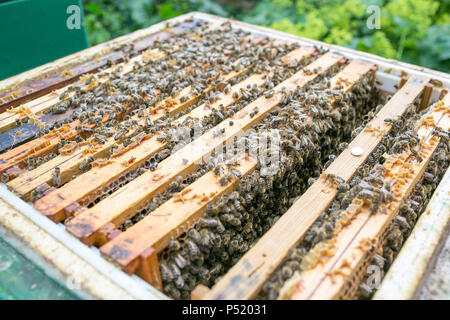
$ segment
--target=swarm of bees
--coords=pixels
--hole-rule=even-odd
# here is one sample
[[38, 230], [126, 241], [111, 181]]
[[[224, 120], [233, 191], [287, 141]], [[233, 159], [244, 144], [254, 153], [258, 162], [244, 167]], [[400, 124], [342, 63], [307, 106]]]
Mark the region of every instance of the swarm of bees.
[[[255, 241], [263, 235], [292, 204], [295, 198], [305, 191], [308, 186], [309, 172], [316, 176], [320, 175], [325, 162], [330, 159], [329, 155], [337, 153], [339, 144], [350, 139], [352, 131], [358, 125], [362, 123], [364, 114], [375, 108], [380, 99], [379, 92], [370, 86], [368, 77], [357, 84], [354, 90], [348, 93], [339, 93], [342, 97], [334, 107], [330, 104], [327, 90], [329, 77], [340, 70], [336, 68], [331, 70], [310, 86], [296, 92], [285, 92], [285, 103], [267, 115], [262, 123], [257, 124], [253, 129], [258, 130], [279, 129], [281, 138], [280, 155], [280, 167], [275, 175], [261, 175], [262, 163], [258, 163], [256, 170], [247, 176], [240, 179], [237, 190], [229, 194], [222, 195], [216, 203], [209, 203], [204, 218], [179, 237], [171, 241], [167, 248], [160, 253], [160, 269], [165, 293], [176, 299], [188, 299], [191, 292], [199, 282], [210, 287], [248, 250]], [[281, 272], [283, 279], [287, 279], [300, 265], [301, 257], [307, 252], [303, 247], [293, 253], [293, 259], [283, 267]], [[250, 148], [261, 148], [258, 152], [266, 152], [263, 147], [254, 145], [248, 137], [242, 137], [236, 143], [246, 143]], [[210, 123], [223, 122], [223, 112], [218, 111], [222, 116], [216, 114]], [[240, 110], [242, 101], [233, 103], [234, 112]], [[185, 120], [192, 126], [198, 125], [199, 121], [189, 119]], [[202, 124], [204, 128], [207, 120], [203, 119]], [[360, 114], [354, 110], [365, 110]], [[310, 121], [305, 121], [311, 113]], [[357, 105], [350, 109], [349, 105]]]
[[[186, 138], [194, 139], [232, 116], [259, 97], [273, 98], [275, 87], [318, 57], [317, 55], [287, 64], [279, 59], [295, 48], [297, 44], [252, 44], [248, 33], [224, 23], [219, 31], [201, 22], [198, 27], [163, 41], [157, 41], [152, 45], [166, 56], [157, 62], [147, 60], [135, 65], [132, 72], [123, 75], [120, 69], [85, 77], [60, 96], [61, 101], [49, 109], [47, 113], [69, 115], [65, 120], [43, 128], [38, 135], [48, 134], [65, 123], [79, 121], [73, 143], [61, 138], [57, 151], [40, 158], [29, 158], [26, 163], [29, 171], [56, 156], [84, 144], [92, 145], [92, 149], [113, 140], [105, 158], [97, 158], [87, 152], [72, 179], [96, 166], [113, 162], [115, 156], [133, 147], [144, 136], [157, 135], [157, 141], [166, 144], [159, 152], [138, 163], [117, 178], [80, 201], [80, 205], [90, 207], [149, 170], [155, 171], [159, 163], [190, 142]], [[136, 210], [137, 214], [118, 227], [124, 232], [212, 169], [221, 185], [226, 185], [232, 176], [238, 179], [236, 191], [220, 196], [216, 202], [207, 204], [205, 215], [179, 237], [172, 239], [164, 250], [159, 253], [160, 270], [164, 292], [175, 299], [188, 299], [192, 290], [200, 283], [210, 287], [288, 210], [293, 203], [322, 173], [376, 114], [386, 102], [386, 98], [372, 83], [370, 74], [364, 77], [345, 93], [340, 85], [331, 89], [330, 78], [344, 67], [338, 64], [318, 76], [315, 81], [295, 90], [281, 90], [281, 104], [251, 128], [259, 133], [277, 129], [281, 140], [278, 149], [280, 166], [274, 174], [264, 175], [265, 157], [258, 158], [256, 170], [244, 177], [234, 170], [228, 175], [221, 175], [222, 158], [213, 153], [209, 159], [187, 176], [176, 176], [166, 189]], [[283, 284], [297, 272], [301, 272], [310, 261], [304, 258], [317, 246], [331, 238], [343, 211], [356, 197], [371, 203], [374, 212], [382, 203], [392, 201], [389, 184], [382, 180], [384, 155], [413, 149], [419, 142], [413, 126], [418, 117], [417, 104], [412, 104], [400, 119], [386, 119], [392, 126], [390, 133], [383, 135], [379, 145], [348, 183], [336, 177], [327, 177], [336, 182], [338, 193], [331, 205], [319, 218], [262, 288], [258, 298], [276, 299]], [[427, 169], [423, 179], [403, 206], [391, 229], [382, 255], [375, 256], [374, 263], [387, 270], [426, 203], [448, 164], [448, 143], [441, 143]], [[245, 135], [233, 141], [237, 145], [245, 145], [248, 153], [265, 154], [272, 152], [266, 146], [255, 143], [251, 136]], [[249, 85], [232, 92], [232, 86], [244, 80], [251, 74], [263, 74], [264, 85]], [[212, 111], [202, 118], [187, 117], [178, 123], [174, 120], [203, 105]], [[176, 115], [168, 111], [176, 103], [184, 103], [195, 96], [199, 97]], [[58, 187], [64, 184], [59, 166], [52, 171], [52, 186]], [[116, 49], [124, 52], [126, 61], [138, 54], [131, 44]], [[42, 185], [31, 193], [31, 202], [39, 199], [50, 186]], [[231, 95], [233, 102], [226, 106], [217, 102], [222, 93]], [[225, 81], [222, 75], [244, 68], [248, 71]], [[363, 286], [360, 290], [362, 297], [370, 297], [371, 291]], [[178, 98], [177, 93], [188, 87], [192, 88], [187, 95]], [[213, 131], [216, 138], [226, 134], [226, 129]], [[255, 117], [261, 111], [255, 107], [248, 116]], [[323, 70], [304, 70], [308, 74], [317, 74]], [[110, 77], [106, 82], [98, 82], [98, 76]], [[154, 122], [149, 115], [165, 115]], [[445, 138], [447, 132], [435, 132]], [[317, 47], [319, 55], [325, 52]], [[1, 176], [6, 182], [9, 177]]]
[[[181, 148], [185, 143], [184, 138], [170, 135], [178, 128], [171, 123], [175, 118], [183, 115], [201, 104], [214, 102], [219, 94], [226, 91], [231, 86], [243, 80], [251, 74], [260, 73], [273, 68], [279, 70], [283, 69], [286, 73], [276, 72], [268, 82], [267, 87], [271, 87], [289, 77], [298, 68], [310, 60], [299, 61], [296, 67], [281, 64], [279, 58], [299, 45], [293, 44], [275, 45], [271, 43], [263, 45], [252, 45], [249, 33], [233, 28], [228, 24], [221, 25], [222, 30], [211, 28], [208, 23], [201, 23], [198, 27], [162, 42], [156, 41], [153, 46], [166, 54], [165, 58], [157, 62], [148, 61], [127, 74], [122, 74], [118, 71], [109, 73], [102, 72], [98, 75], [110, 77], [106, 82], [98, 82], [95, 75], [85, 77], [76, 84], [70, 86], [68, 92], [60, 96], [61, 102], [49, 109], [47, 113], [65, 113], [69, 116], [64, 122], [78, 121], [82, 123], [75, 128], [78, 133], [73, 140], [80, 146], [87, 142], [102, 145], [112, 136], [115, 141], [108, 154], [108, 159], [113, 156], [114, 151], [131, 144], [134, 138], [143, 132], [150, 134], [158, 133], [158, 141], [168, 143], [158, 156], [157, 162], [153, 156], [136, 170], [104, 187], [99, 198], [84, 199], [86, 203], [98, 202], [102, 197], [143, 173], [146, 169], [155, 170], [157, 163], [169, 155], [176, 148]], [[194, 120], [202, 127], [201, 132], [208, 130], [223, 119], [232, 115], [249, 101], [263, 94], [264, 89], [254, 86], [244, 90], [242, 99], [228, 108], [214, 109], [210, 117]], [[199, 95], [197, 102], [189, 106], [173, 117], [163, 109], [159, 111], [154, 107], [169, 99], [175, 98], [178, 92], [190, 85], [192, 89], [189, 95]], [[237, 71], [244, 67], [248, 70], [226, 82], [221, 76], [233, 70]], [[90, 155], [79, 165], [79, 170], [83, 172], [90, 169], [94, 158]], [[49, 159], [49, 157], [30, 160], [29, 169], [34, 169]], [[40, 131], [39, 135], [48, 134], [62, 125], [60, 121]], [[134, 49], [128, 47], [120, 48], [128, 59], [137, 54]], [[155, 112], [165, 113], [163, 118], [154, 122], [148, 116]], [[190, 126], [195, 121], [191, 119], [179, 126], [196, 130], [199, 126]], [[52, 157], [67, 151], [64, 140]], [[180, 98], [181, 103], [188, 99], [188, 95]], [[212, 86], [212, 90], [203, 90], [208, 86]]]
[[[423, 214], [434, 191], [437, 187], [445, 172], [449, 164], [448, 154], [449, 150], [449, 143], [444, 139], [438, 146], [430, 161], [420, 182], [416, 184], [413, 191], [409, 197], [405, 200], [400, 208], [400, 212], [395, 218], [388, 231], [382, 250], [382, 256], [378, 255], [370, 263], [379, 266], [382, 271], [382, 277], [389, 268], [406, 240], [411, 232], [419, 216]], [[359, 288], [359, 298], [364, 299], [370, 299], [376, 291], [372, 289], [363, 286]]]
[[[384, 134], [380, 144], [359, 169], [350, 182], [340, 182], [337, 187], [338, 193], [331, 205], [310, 228], [305, 237], [291, 252], [285, 261], [275, 272], [259, 293], [259, 297], [267, 299], [277, 299], [288, 274], [292, 275], [296, 271], [300, 273], [309, 267], [314, 261], [313, 249], [318, 247], [331, 238], [339, 221], [346, 218], [341, 215], [354, 199], [358, 198], [370, 204], [372, 212], [376, 212], [382, 202], [390, 202], [394, 199], [390, 191], [390, 184], [383, 180], [384, 170], [382, 166], [387, 154], [402, 153], [405, 149], [413, 150], [417, 143], [417, 134], [414, 130], [414, 125], [421, 116], [417, 111], [418, 104], [414, 103], [409, 107], [400, 119], [392, 121], [394, 124], [389, 134]], [[421, 182], [416, 185], [414, 191], [401, 207], [400, 212], [387, 233], [386, 241], [381, 254], [376, 254], [370, 263], [374, 264], [380, 267], [383, 273], [387, 271], [415, 223], [418, 217], [423, 211], [433, 191], [437, 186], [449, 163], [448, 156], [448, 143], [442, 141], [426, 169]], [[368, 286], [362, 280], [358, 293], [360, 298], [365, 299], [369, 298], [374, 294], [374, 290]], [[367, 123], [376, 113], [380, 107], [376, 107], [374, 113], [370, 111], [362, 123]], [[364, 125], [353, 130], [352, 137], [355, 137]]]

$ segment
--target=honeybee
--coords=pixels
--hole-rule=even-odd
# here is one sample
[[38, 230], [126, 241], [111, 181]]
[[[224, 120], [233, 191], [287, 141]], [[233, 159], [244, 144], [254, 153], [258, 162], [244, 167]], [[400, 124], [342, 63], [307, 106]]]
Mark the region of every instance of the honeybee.
[[55, 187], [59, 187], [61, 184], [61, 178], [60, 169], [59, 167], [55, 167], [52, 175], [53, 179], [52, 177], [53, 184]]

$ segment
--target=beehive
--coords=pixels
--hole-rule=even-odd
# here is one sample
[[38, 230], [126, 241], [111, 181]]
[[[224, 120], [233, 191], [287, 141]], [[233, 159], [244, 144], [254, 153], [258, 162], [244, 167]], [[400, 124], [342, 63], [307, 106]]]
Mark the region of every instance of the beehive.
[[447, 75], [425, 72], [400, 64], [396, 70], [379, 58], [304, 40], [300, 40], [203, 14], [194, 14], [176, 19], [155, 32], [142, 32], [87, 52], [83, 61], [63, 60], [33, 78], [19, 81], [1, 90], [0, 141], [0, 174], [8, 189], [87, 246], [100, 249], [101, 257], [130, 275], [135, 274], [172, 298], [223, 299], [267, 299], [368, 298], [374, 293], [365, 284], [367, 266], [373, 264], [387, 270], [448, 167], [449, 101]]

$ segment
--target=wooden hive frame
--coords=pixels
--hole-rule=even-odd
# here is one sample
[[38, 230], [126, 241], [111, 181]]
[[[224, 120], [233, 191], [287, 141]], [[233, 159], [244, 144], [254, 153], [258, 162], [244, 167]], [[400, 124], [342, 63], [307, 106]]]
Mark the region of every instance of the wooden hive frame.
[[[328, 180], [326, 175], [335, 175], [340, 177], [347, 183], [362, 163], [363, 164], [382, 138], [381, 134], [374, 135], [371, 130], [363, 130], [325, 171], [322, 177], [315, 182], [255, 245], [227, 274], [213, 289], [205, 298], [245, 299], [254, 297], [267, 279], [267, 275], [272, 273], [277, 266], [286, 256], [291, 248], [302, 239], [308, 229], [324, 210], [328, 208], [337, 193], [337, 186]], [[383, 120], [387, 118], [394, 118], [401, 115], [412, 102], [420, 95], [428, 80], [412, 76], [407, 82], [378, 113], [376, 117], [367, 124], [365, 128], [378, 128], [381, 132], [389, 130], [390, 126]], [[353, 156], [351, 150], [356, 147], [362, 147], [364, 151], [363, 156]], [[239, 290], [229, 290], [230, 286], [229, 281], [235, 281], [239, 279]], [[298, 224], [294, 232], [288, 232], [292, 227], [290, 226]], [[277, 243], [275, 247], [269, 243]]]
[[[220, 195], [228, 193], [236, 188], [236, 178], [222, 185], [211, 170], [133, 226], [122, 233], [118, 228], [151, 200], [154, 195], [167, 189], [170, 182], [178, 175], [185, 176], [197, 169], [201, 160], [242, 134], [280, 104], [284, 91], [307, 85], [322, 73], [335, 66], [341, 66], [341, 70], [330, 80], [331, 88], [340, 85], [337, 90], [349, 91], [358, 80], [368, 75], [374, 79], [376, 74], [386, 79], [383, 89], [395, 94], [362, 131], [326, 170], [325, 175], [314, 183], [271, 228], [225, 275], [211, 290], [200, 286], [193, 293], [194, 298], [229, 299], [247, 299], [255, 297], [263, 284], [318, 217], [330, 204], [336, 194], [336, 188], [325, 176], [332, 173], [349, 182], [357, 169], [377, 146], [381, 139], [379, 132], [388, 132], [391, 126], [383, 120], [402, 115], [410, 103], [419, 100], [422, 107], [428, 106], [430, 100], [436, 101], [440, 95], [448, 109], [448, 96], [443, 89], [431, 86], [436, 78], [450, 82], [448, 75], [395, 62], [397, 69], [409, 72], [409, 76], [401, 78], [385, 72], [391, 64], [384, 59], [338, 47], [332, 47], [332, 51], [319, 56], [311, 44], [326, 46], [322, 43], [301, 39], [299, 48], [284, 55], [283, 60], [287, 63], [315, 57], [312, 62], [276, 87], [272, 96], [258, 98], [161, 162], [155, 171], [148, 171], [116, 190], [109, 196], [88, 208], [82, 208], [96, 199], [102, 190], [107, 189], [121, 176], [138, 169], [145, 160], [165, 147], [165, 143], [159, 140], [157, 135], [140, 137], [132, 147], [121, 151], [110, 162], [100, 162], [92, 169], [72, 180], [72, 175], [79, 172], [79, 166], [91, 155], [97, 158], [103, 158], [114, 141], [111, 137], [105, 144], [91, 151], [89, 145], [79, 146], [75, 153], [61, 154], [33, 170], [26, 170], [25, 161], [28, 156], [41, 156], [54, 151], [61, 137], [71, 141], [78, 133], [76, 120], [45, 136], [26, 142], [10, 140], [10, 149], [0, 155], [0, 173], [7, 173], [12, 179], [6, 184], [24, 199], [29, 201], [32, 190], [44, 184], [48, 185], [46, 195], [35, 203], [35, 208], [55, 222], [74, 216], [65, 229], [86, 244], [99, 246], [102, 254], [115, 262], [128, 274], [135, 273], [157, 288], [161, 288], [157, 256], [173, 237], [177, 237], [195, 223], [204, 214], [207, 204], [216, 201]], [[91, 61], [70, 65], [65, 61], [55, 65], [59, 73], [40, 83], [37, 90], [30, 92], [33, 80], [12, 90], [7, 88], [15, 79], [0, 83], [0, 96], [4, 98], [1, 108], [17, 107], [0, 115], [0, 133], [16, 134], [16, 119], [27, 116], [38, 126], [43, 112], [55, 104], [69, 82], [86, 73], [94, 72], [109, 59], [120, 62], [121, 57], [113, 51]], [[312, 269], [310, 279], [318, 279], [327, 290], [317, 290], [318, 284], [311, 284], [315, 291], [298, 293], [289, 289], [289, 298], [317, 298], [322, 298], [351, 297], [355, 290], [345, 291], [345, 287], [360, 268], [365, 251], [358, 257], [352, 257], [351, 272], [335, 283], [323, 282], [323, 269]], [[220, 95], [215, 103], [199, 105], [173, 122], [179, 125], [189, 117], [200, 118], [208, 116], [219, 105], [228, 106], [237, 100], [232, 94], [249, 85], [263, 86], [265, 72], [251, 75], [232, 86], [230, 93]], [[136, 61], [161, 59], [164, 55], [154, 50], [146, 50], [157, 37], [164, 39], [172, 36], [184, 28], [189, 28], [194, 23], [188, 22], [173, 29], [165, 29], [155, 34], [147, 35], [137, 42], [138, 51], [145, 52], [128, 61], [122, 62], [122, 73], [131, 72]], [[172, 116], [197, 103], [199, 96], [189, 95], [190, 87], [178, 92], [174, 99], [167, 99], [159, 104]], [[295, 41], [292, 37], [265, 29], [234, 22], [238, 26], [253, 32], [252, 41], [256, 44], [265, 45], [264, 35], [270, 35], [283, 41]], [[381, 222], [371, 217], [370, 224], [364, 219], [364, 229], [377, 235], [383, 232], [398, 208], [394, 204]], [[244, 177], [256, 168], [256, 158], [238, 154], [239, 162], [238, 168]], [[415, 172], [407, 190], [401, 190], [400, 198], [404, 197], [420, 176], [429, 160], [432, 150], [424, 154], [425, 160]], [[226, 20], [207, 15], [194, 13], [174, 20], [181, 21], [190, 18], [207, 20], [219, 27], [218, 21]], [[355, 236], [351, 230], [361, 230], [355, 219], [355, 226], [338, 235], [343, 247], [347, 248], [345, 241]], [[448, 131], [447, 109], [435, 111], [444, 113], [434, 122]], [[55, 167], [61, 168], [61, 187], [52, 186], [52, 173]], [[236, 71], [222, 75], [225, 82], [245, 72], [247, 68]], [[329, 273], [338, 262], [331, 260], [322, 266]], [[363, 147], [363, 156], [352, 156], [352, 147]], [[155, 121], [164, 117], [163, 113], [154, 113], [149, 116]], [[21, 107], [16, 106], [31, 98], [35, 98]], [[219, 129], [225, 129], [222, 135], [215, 134]], [[346, 260], [344, 252], [336, 257]], [[429, 128], [419, 132], [425, 136]], [[329, 296], [319, 296], [324, 292], [330, 292]], [[47, 117], [47, 121], [61, 120]], [[100, 75], [95, 81], [103, 81]], [[166, 212], [178, 212], [169, 216]], [[36, 133], [31, 130], [29, 137]], [[392, 87], [398, 85], [398, 91]]]
[[[427, 122], [423, 123], [418, 130], [422, 144], [418, 151], [423, 158], [422, 162], [416, 161], [412, 153], [408, 151], [401, 154], [394, 154], [388, 157], [384, 165], [386, 169], [386, 175], [393, 183], [394, 201], [385, 208], [381, 206], [376, 214], [371, 214], [370, 210], [359, 201], [356, 198], [347, 210], [353, 220], [337, 235], [335, 244], [337, 251], [334, 256], [323, 264], [306, 271], [301, 286], [293, 283], [294, 289], [288, 288], [287, 293], [289, 299], [313, 299], [352, 298], [356, 293], [355, 286], [363, 275], [366, 264], [370, 261], [370, 255], [380, 251], [385, 241], [387, 231], [401, 205], [411, 192], [415, 185], [422, 176], [440, 139], [431, 134], [436, 126], [448, 131], [450, 123], [450, 115], [448, 107], [450, 100], [448, 93], [423, 119], [430, 117], [435, 124], [431, 125]], [[443, 110], [442, 105], [448, 106]]]

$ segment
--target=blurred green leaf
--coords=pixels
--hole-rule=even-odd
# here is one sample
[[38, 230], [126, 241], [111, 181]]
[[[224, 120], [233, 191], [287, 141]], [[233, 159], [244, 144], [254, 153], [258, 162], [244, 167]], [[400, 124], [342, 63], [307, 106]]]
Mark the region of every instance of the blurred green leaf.
[[150, 19], [153, 14], [154, 14], [153, 5], [153, 1], [147, 0], [127, 0], [127, 4], [130, 10], [131, 17], [135, 22], [141, 26], [145, 26], [149, 25]]
[[181, 14], [181, 12], [174, 10], [173, 5], [171, 2], [167, 2], [165, 3], [159, 7], [159, 12], [160, 16], [164, 19], [168, 19]]
[[418, 46], [419, 52], [419, 60], [420, 64], [432, 68], [439, 69], [449, 73], [450, 67], [450, 24], [448, 25], [438, 25], [432, 26], [427, 30], [426, 37], [422, 40]]
[[100, 14], [102, 14], [102, 12], [99, 6], [95, 4], [91, 3], [89, 3], [85, 5], [85, 9], [90, 12]]

